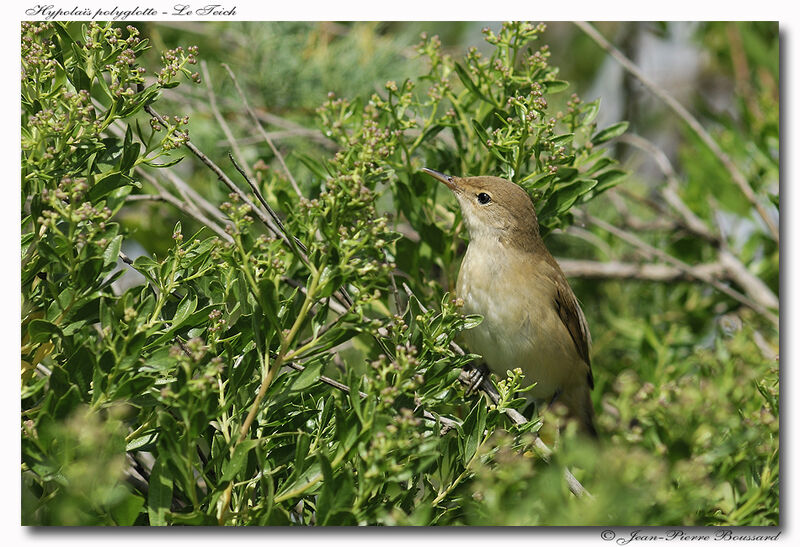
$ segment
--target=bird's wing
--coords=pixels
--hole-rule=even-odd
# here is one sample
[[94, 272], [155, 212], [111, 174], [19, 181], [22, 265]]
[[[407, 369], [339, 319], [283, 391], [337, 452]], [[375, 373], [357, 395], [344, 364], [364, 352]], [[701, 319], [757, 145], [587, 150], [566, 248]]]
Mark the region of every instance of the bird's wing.
[[587, 322], [576, 297], [567, 283], [564, 277], [556, 285], [555, 299], [554, 303], [559, 317], [568, 330], [580, 357], [584, 360], [588, 368], [587, 378], [590, 388], [594, 387], [593, 377], [591, 369], [590, 350], [591, 338]]

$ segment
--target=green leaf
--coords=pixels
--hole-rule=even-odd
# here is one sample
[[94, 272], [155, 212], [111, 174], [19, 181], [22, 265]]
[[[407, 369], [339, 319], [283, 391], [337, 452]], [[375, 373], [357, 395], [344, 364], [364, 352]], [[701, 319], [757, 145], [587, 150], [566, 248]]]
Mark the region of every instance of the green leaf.
[[131, 440], [126, 446], [125, 450], [128, 452], [140, 450], [148, 450], [149, 447], [155, 447], [155, 444], [158, 438], [158, 434], [156, 430], [151, 430]]
[[167, 524], [166, 515], [171, 506], [173, 486], [173, 479], [163, 457], [159, 457], [153, 467], [150, 478], [148, 496], [148, 513], [151, 526], [164, 526]]
[[91, 351], [85, 346], [80, 346], [64, 364], [64, 369], [68, 374], [71, 382], [79, 387], [83, 394], [88, 394], [90, 390], [95, 366], [95, 358]]
[[328, 458], [320, 451], [317, 455], [323, 476], [323, 488], [318, 497], [316, 506], [318, 523], [323, 526], [330, 511], [333, 507], [334, 496], [333, 487], [333, 472]]
[[349, 509], [355, 496], [354, 483], [351, 473], [345, 468], [336, 469], [339, 473], [335, 474], [326, 456], [320, 452], [318, 456], [324, 480], [322, 488], [317, 498], [317, 524], [324, 526], [337, 525], [352, 525], [356, 522]]
[[[259, 481], [264, 494], [262, 500], [262, 506], [266, 509], [258, 518], [258, 524], [262, 526], [269, 522], [270, 516], [274, 508], [275, 485], [272, 476], [266, 472], [261, 472]], [[262, 461], [262, 456], [259, 450], [257, 453], [257, 457]]]
[[[134, 376], [118, 385], [111, 395], [112, 398], [119, 399], [124, 399], [139, 396], [155, 382], [155, 380], [147, 376]], [[136, 356], [131, 356], [135, 360]], [[123, 368], [122, 363], [119, 368]]]
[[562, 80], [549, 80], [542, 82], [542, 83], [545, 88], [545, 92], [549, 94], [561, 92], [569, 87], [569, 82]]
[[326, 265], [321, 273], [319, 281], [319, 296], [323, 298], [329, 297], [341, 284], [342, 278], [339, 268]]
[[326, 180], [330, 175], [327, 171], [325, 165], [309, 155], [297, 152], [293, 152], [293, 155], [299, 159], [312, 173], [322, 180]]
[[141, 184], [128, 176], [115, 171], [103, 175], [103, 178], [98, 181], [89, 191], [87, 195], [87, 199], [92, 202], [96, 202], [118, 188], [128, 185], [132, 185], [141, 188]]
[[333, 328], [324, 333], [319, 340], [314, 349], [315, 352], [326, 351], [351, 339], [362, 331], [359, 325], [349, 325], [343, 324], [338, 328]]
[[[270, 325], [273, 329], [282, 329], [282, 323], [278, 317], [277, 308], [279, 298], [277, 289], [275, 285], [275, 280], [266, 276], [258, 281], [259, 303], [261, 309], [261, 313], [265, 315]], [[246, 282], [242, 279], [240, 286], [247, 287]]]
[[306, 460], [308, 456], [311, 440], [311, 436], [306, 434], [300, 433], [297, 437], [297, 442], [295, 448], [294, 470], [293, 474], [297, 476], [301, 474], [306, 468]]
[[466, 467], [475, 454], [481, 440], [483, 439], [486, 421], [487, 409], [485, 399], [481, 397], [471, 411], [462, 425], [462, 430], [464, 435], [463, 448], [463, 465]]
[[[334, 405], [334, 409], [336, 428], [336, 436], [339, 443], [339, 451], [346, 454], [355, 444], [358, 438], [360, 427], [357, 417], [350, 415], [344, 413], [339, 405]], [[343, 457], [339, 453], [336, 458]]]
[[556, 177], [560, 183], [568, 182], [572, 180], [578, 173], [578, 169], [571, 167], [559, 167], [556, 172]]
[[561, 157], [552, 158], [551, 161], [554, 164], [564, 166], [572, 166], [575, 161], [575, 154], [571, 154]]
[[163, 163], [157, 163], [151, 160], [142, 161], [147, 165], [154, 168], [166, 168], [171, 167], [177, 164], [184, 159], [185, 156], [181, 156]]
[[583, 118], [581, 119], [581, 123], [583, 126], [587, 126], [591, 124], [595, 119], [599, 112], [600, 100], [599, 98], [589, 103], [584, 106]]
[[301, 432], [297, 437], [295, 448], [294, 463], [291, 474], [283, 483], [276, 494], [276, 496], [280, 496], [300, 485], [306, 483], [311, 476], [317, 472], [319, 466], [315, 464], [310, 467], [308, 465], [307, 459], [311, 441], [310, 436]]
[[103, 264], [104, 268], [116, 263], [120, 252], [123, 239], [123, 235], [119, 235], [114, 237], [103, 252]]
[[140, 143], [136, 142], [132, 142], [124, 146], [123, 153], [119, 165], [119, 170], [124, 173], [128, 173], [135, 165], [137, 159], [139, 158], [141, 147]]
[[257, 352], [252, 347], [252, 342], [251, 344], [251, 349], [244, 348], [242, 360], [233, 369], [229, 382], [232, 388], [236, 389], [246, 384], [255, 370], [257, 362]]
[[520, 185], [524, 187], [529, 191], [548, 186], [558, 176], [554, 173], [540, 173], [534, 172], [520, 181]]
[[465, 68], [460, 63], [455, 63], [455, 70], [457, 75], [466, 88], [473, 94], [488, 103], [496, 106], [495, 101], [490, 98], [482, 92], [472, 80]]
[[103, 268], [103, 260], [99, 257], [92, 257], [81, 264], [78, 271], [78, 278], [87, 285], [93, 285], [101, 273]]
[[121, 501], [112, 507], [110, 511], [115, 523], [120, 526], [130, 526], [134, 524], [144, 505], [145, 501], [143, 497], [131, 494], [127, 494]]
[[193, 511], [189, 513], [173, 513], [171, 516], [172, 524], [176, 525], [195, 526], [203, 526], [217, 525], [218, 523], [211, 516], [199, 511]]
[[[65, 23], [61, 22], [55, 22], [53, 27], [56, 31], [61, 42], [60, 46], [64, 49], [68, 49], [73, 43], [74, 45], [74, 40], [67, 30]], [[83, 59], [80, 56], [79, 59]]]
[[561, 186], [557, 186], [543, 207], [540, 213], [540, 217], [558, 216], [569, 210], [581, 196], [594, 188], [597, 184], [597, 180], [579, 179]]
[[54, 337], [60, 337], [62, 334], [60, 328], [51, 322], [41, 319], [33, 319], [28, 326], [28, 335], [29, 333], [31, 343], [43, 343], [49, 341]]
[[70, 389], [71, 385], [68, 374], [66, 372], [61, 366], [56, 365], [51, 368], [51, 373], [48, 380], [48, 385], [55, 395], [60, 397]]
[[158, 278], [158, 271], [159, 263], [152, 258], [146, 255], [143, 255], [136, 258], [133, 262], [133, 268], [149, 279], [155, 284], [155, 278]]
[[292, 383], [290, 389], [293, 391], [301, 391], [318, 381], [323, 365], [322, 361], [315, 361], [315, 362], [308, 364]]
[[171, 370], [175, 365], [175, 357], [171, 356], [170, 347], [163, 347], [154, 351], [141, 366], [140, 370], [145, 371], [165, 372]]
[[66, 393], [56, 401], [52, 413], [53, 418], [58, 419], [66, 418], [76, 408], [82, 403], [82, 399], [81, 394], [77, 386], [72, 385]]
[[181, 326], [192, 313], [196, 310], [198, 302], [198, 297], [191, 289], [179, 304], [174, 316], [173, 315], [172, 324], [170, 330], [173, 331]]
[[420, 139], [419, 144], [421, 144], [433, 138], [437, 135], [444, 129], [448, 126], [445, 124], [439, 123], [435, 123], [428, 127], [425, 131]]
[[92, 404], [96, 404], [105, 394], [108, 381], [108, 377], [100, 366], [96, 366], [93, 371], [92, 390]]
[[351, 402], [352, 407], [361, 424], [365, 424], [365, 419], [362, 413], [361, 399], [359, 387], [360, 387], [360, 377], [355, 374], [351, 375], [349, 398]]
[[92, 82], [85, 71], [81, 66], [76, 65], [72, 67], [69, 73], [69, 77], [70, 81], [77, 90], [83, 90], [90, 91]]
[[592, 137], [591, 142], [595, 145], [599, 145], [623, 134], [628, 129], [629, 124], [626, 120], [612, 125], [600, 131]]
[[225, 482], [232, 481], [247, 463], [248, 456], [251, 450], [257, 446], [260, 441], [257, 439], [246, 439], [238, 444], [235, 448], [233, 454], [230, 459], [224, 462], [222, 467], [223, 473], [220, 481]]
[[574, 138], [574, 133], [567, 133], [569, 134], [564, 134], [552, 137], [549, 142], [555, 147], [566, 146], [572, 142]]
[[[597, 160], [584, 172], [584, 175], [590, 175], [599, 171], [617, 162], [613, 158], [606, 156], [601, 157], [595, 159]], [[607, 151], [601, 149], [597, 152], [604, 153]]]
[[488, 141], [490, 140], [488, 133], [480, 122], [476, 119], [472, 119], [472, 123], [474, 130], [486, 149], [488, 150], [502, 162], [502, 164], [506, 164], [507, 162], [506, 158], [501, 153], [495, 145], [490, 145]]
[[773, 194], [769, 193], [768, 196], [769, 201], [777, 208], [779, 209], [780, 207], [780, 198], [778, 194]]
[[483, 321], [483, 317], [480, 315], [473, 314], [465, 316], [463, 325], [463, 329], [471, 329], [477, 327]]
[[627, 171], [620, 169], [610, 169], [596, 176], [598, 183], [594, 190], [593, 194], [596, 195], [618, 184], [628, 175]]

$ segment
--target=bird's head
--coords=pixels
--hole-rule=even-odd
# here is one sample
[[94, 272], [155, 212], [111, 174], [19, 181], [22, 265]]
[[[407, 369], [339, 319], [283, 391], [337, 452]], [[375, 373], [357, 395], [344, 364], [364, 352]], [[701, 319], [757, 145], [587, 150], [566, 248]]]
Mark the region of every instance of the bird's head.
[[453, 192], [459, 203], [465, 223], [473, 240], [486, 237], [524, 244], [539, 239], [539, 227], [533, 204], [526, 191], [516, 184], [501, 178], [492, 176], [458, 177], [448, 175], [423, 167], [423, 171], [444, 184]]

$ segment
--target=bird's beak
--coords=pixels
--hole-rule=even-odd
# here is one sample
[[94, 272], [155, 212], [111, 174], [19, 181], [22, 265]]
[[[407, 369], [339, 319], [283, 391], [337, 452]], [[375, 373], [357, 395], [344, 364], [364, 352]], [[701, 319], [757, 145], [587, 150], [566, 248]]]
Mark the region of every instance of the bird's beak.
[[454, 177], [442, 173], [428, 168], [422, 168], [422, 172], [423, 171], [437, 180], [445, 184], [449, 188], [455, 192], [458, 188], [453, 179]]

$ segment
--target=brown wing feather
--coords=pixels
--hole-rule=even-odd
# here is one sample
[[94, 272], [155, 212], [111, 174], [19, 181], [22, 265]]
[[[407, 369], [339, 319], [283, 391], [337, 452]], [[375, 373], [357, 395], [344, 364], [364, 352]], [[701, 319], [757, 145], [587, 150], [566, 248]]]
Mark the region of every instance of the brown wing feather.
[[591, 369], [590, 352], [591, 337], [585, 317], [575, 296], [565, 279], [563, 277], [556, 282], [555, 306], [560, 318], [568, 330], [580, 357], [584, 360], [588, 368], [587, 378], [590, 388], [594, 387], [593, 377]]

